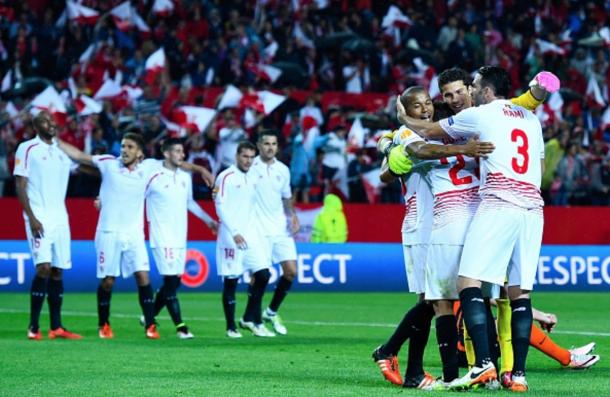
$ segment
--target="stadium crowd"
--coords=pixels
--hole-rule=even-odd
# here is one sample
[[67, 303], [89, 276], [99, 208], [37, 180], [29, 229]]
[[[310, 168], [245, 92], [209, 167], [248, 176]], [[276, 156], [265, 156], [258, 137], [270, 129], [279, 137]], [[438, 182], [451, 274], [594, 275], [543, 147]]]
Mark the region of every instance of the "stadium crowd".
[[[366, 193], [370, 183], [362, 176], [380, 166], [375, 141], [381, 131], [396, 128], [394, 97], [409, 86], [422, 85], [441, 100], [434, 76], [447, 68], [459, 67], [469, 72], [484, 64], [499, 65], [509, 70], [518, 94], [537, 73], [546, 69], [559, 77], [564, 88], [537, 112], [545, 130], [546, 167], [542, 187], [547, 205], [610, 205], [610, 112], [608, 102], [610, 32], [607, 27], [610, 1], [536, 0], [473, 1], [269, 0], [133, 1], [129, 2], [88, 0], [72, 3], [54, 2], [37, 14], [24, 2], [0, 1], [0, 70], [3, 75], [0, 136], [0, 194], [15, 195], [12, 172], [17, 145], [35, 136], [28, 105], [47, 81], [55, 85], [68, 110], [59, 137], [90, 154], [119, 154], [120, 138], [129, 131], [143, 134], [149, 157], [162, 158], [160, 150], [164, 137], [183, 137], [187, 158], [217, 174], [231, 165], [236, 146], [242, 140], [255, 141], [262, 130], [276, 129], [283, 149], [280, 159], [290, 166], [293, 189], [300, 201], [321, 202], [325, 193], [341, 191], [354, 202], [401, 202], [399, 182], [384, 187], [379, 198]], [[235, 86], [245, 98], [271, 90], [286, 97], [271, 113], [250, 104], [220, 108], [203, 130], [181, 121], [181, 106], [216, 108], [227, 85]], [[100, 180], [92, 175], [73, 175], [68, 196], [91, 197], [98, 195]], [[99, 99], [103, 107], [99, 111], [83, 112], [80, 95]], [[209, 199], [210, 193], [203, 180], [194, 175], [195, 198]], [[159, 48], [163, 48], [162, 71], [156, 73], [147, 65]], [[109, 79], [124, 89], [113, 96], [98, 95]], [[320, 137], [306, 139], [316, 126]], [[93, 14], [87, 14], [82, 7], [89, 7]]]

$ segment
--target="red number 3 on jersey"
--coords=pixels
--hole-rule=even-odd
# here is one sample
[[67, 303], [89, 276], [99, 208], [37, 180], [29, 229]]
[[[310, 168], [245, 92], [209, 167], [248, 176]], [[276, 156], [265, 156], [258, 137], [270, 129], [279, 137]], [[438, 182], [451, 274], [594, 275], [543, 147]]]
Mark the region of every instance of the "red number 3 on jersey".
[[522, 144], [517, 147], [517, 153], [523, 156], [523, 163], [520, 165], [518, 164], [519, 160], [515, 157], [512, 158], [512, 167], [515, 172], [519, 174], [524, 174], [528, 171], [529, 161], [529, 155], [528, 153], [529, 145], [527, 136], [524, 131], [518, 129], [514, 129], [511, 134], [511, 142], [518, 142], [518, 138], [521, 138]]

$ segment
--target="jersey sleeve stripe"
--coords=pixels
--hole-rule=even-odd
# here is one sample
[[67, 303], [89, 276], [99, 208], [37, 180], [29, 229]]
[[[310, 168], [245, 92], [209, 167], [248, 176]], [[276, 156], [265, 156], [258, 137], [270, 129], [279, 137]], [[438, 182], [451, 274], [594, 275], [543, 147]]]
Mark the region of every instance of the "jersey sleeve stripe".
[[35, 143], [37, 144], [34, 144], [29, 147], [28, 148], [26, 152], [24, 163], [24, 168], [27, 169], [28, 162], [28, 158], [30, 150], [36, 146], [40, 145], [38, 144], [40, 143]]
[[228, 173], [223, 177], [222, 184], [221, 193], [221, 197], [224, 197], [224, 190], [225, 182], [228, 176], [235, 173], [232, 171]]
[[106, 157], [102, 157], [98, 159], [98, 161], [115, 160], [116, 160], [118, 159], [112, 156], [108, 156]]
[[160, 175], [160, 173], [156, 173], [158, 174], [153, 175], [149, 181], [146, 187], [145, 192], [148, 192], [148, 190], [152, 182], [156, 177]]

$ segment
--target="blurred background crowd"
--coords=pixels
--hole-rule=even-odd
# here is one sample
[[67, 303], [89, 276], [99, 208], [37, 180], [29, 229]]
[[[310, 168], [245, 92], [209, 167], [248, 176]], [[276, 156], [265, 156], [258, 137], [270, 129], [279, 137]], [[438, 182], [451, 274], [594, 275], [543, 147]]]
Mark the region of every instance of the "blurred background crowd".
[[[399, 182], [382, 187], [375, 176], [380, 163], [374, 142], [386, 131], [397, 127], [394, 98], [410, 85], [422, 85], [440, 99], [435, 77], [446, 68], [459, 67], [470, 73], [485, 64], [501, 65], [511, 72], [515, 96], [527, 89], [528, 82], [543, 69], [557, 74], [564, 88], [536, 111], [544, 127], [546, 146], [546, 168], [542, 188], [547, 205], [610, 205], [610, 112], [608, 105], [610, 31], [609, 27], [610, 1], [530, 0], [419, 1], [415, 0], [150, 0], [0, 1], [0, 71], [2, 78], [0, 132], [0, 194], [14, 196], [12, 171], [17, 144], [34, 137], [30, 110], [47, 107], [58, 117], [59, 137], [92, 154], [119, 154], [121, 136], [128, 131], [142, 133], [147, 144], [146, 156], [161, 158], [160, 145], [166, 136], [183, 137], [188, 160], [204, 166], [215, 174], [230, 165], [239, 140], [255, 140], [262, 129], [276, 129], [282, 149], [278, 157], [289, 166], [296, 199], [301, 202], [321, 202], [326, 192], [336, 192], [353, 202], [398, 202], [402, 200]], [[68, 196], [96, 197], [100, 181], [90, 175], [73, 175]], [[195, 176], [194, 183], [196, 199], [210, 199], [208, 188]], [[39, 97], [49, 85], [55, 94]]]

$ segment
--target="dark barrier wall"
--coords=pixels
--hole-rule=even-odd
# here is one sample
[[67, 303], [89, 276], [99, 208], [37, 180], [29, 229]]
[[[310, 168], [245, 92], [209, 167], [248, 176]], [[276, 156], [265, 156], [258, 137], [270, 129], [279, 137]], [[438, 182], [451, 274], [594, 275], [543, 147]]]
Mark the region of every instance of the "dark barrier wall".
[[[399, 244], [350, 243], [346, 244], [297, 244], [298, 256], [298, 272], [292, 291], [307, 292], [313, 291], [326, 292], [373, 292], [407, 291], [407, 286], [402, 249]], [[539, 261], [535, 287], [535, 291], [610, 291], [610, 246], [543, 246]], [[0, 292], [28, 292], [35, 272], [28, 246], [25, 241], [0, 241]], [[222, 289], [221, 279], [215, 272], [215, 242], [191, 242], [188, 247], [186, 270], [183, 276], [181, 291], [218, 292]], [[72, 270], [64, 272], [65, 288], [68, 292], [94, 292], [97, 288], [96, 269], [94, 245], [93, 241], [74, 241], [72, 245]], [[115, 287], [116, 291], [137, 291], [134, 277], [127, 279], [118, 278]], [[154, 289], [161, 285], [161, 279], [152, 263], [151, 268], [151, 278]], [[277, 282], [280, 267], [276, 264], [271, 270], [271, 285]], [[244, 290], [250, 279], [244, 276], [240, 290]]]
[[[610, 207], [545, 207], [545, 226], [543, 244], [550, 245], [610, 245]], [[404, 205], [364, 204], [345, 204], [345, 211], [349, 229], [348, 242], [372, 242], [376, 243], [391, 242], [396, 243], [401, 241], [400, 229], [404, 213]], [[73, 240], [93, 240], [98, 217], [98, 212], [93, 208], [92, 199], [68, 199], [67, 204], [69, 213], [72, 236]], [[0, 231], [0, 240], [21, 240], [26, 238], [21, 208], [17, 199], [5, 198], [0, 200], [0, 220], [2, 224]], [[214, 237], [209, 230], [197, 219], [189, 214], [189, 233], [188, 237], [190, 241], [212, 241]], [[213, 202], [201, 202], [202, 207], [208, 212], [215, 215]], [[316, 207], [311, 205], [304, 208]]]

